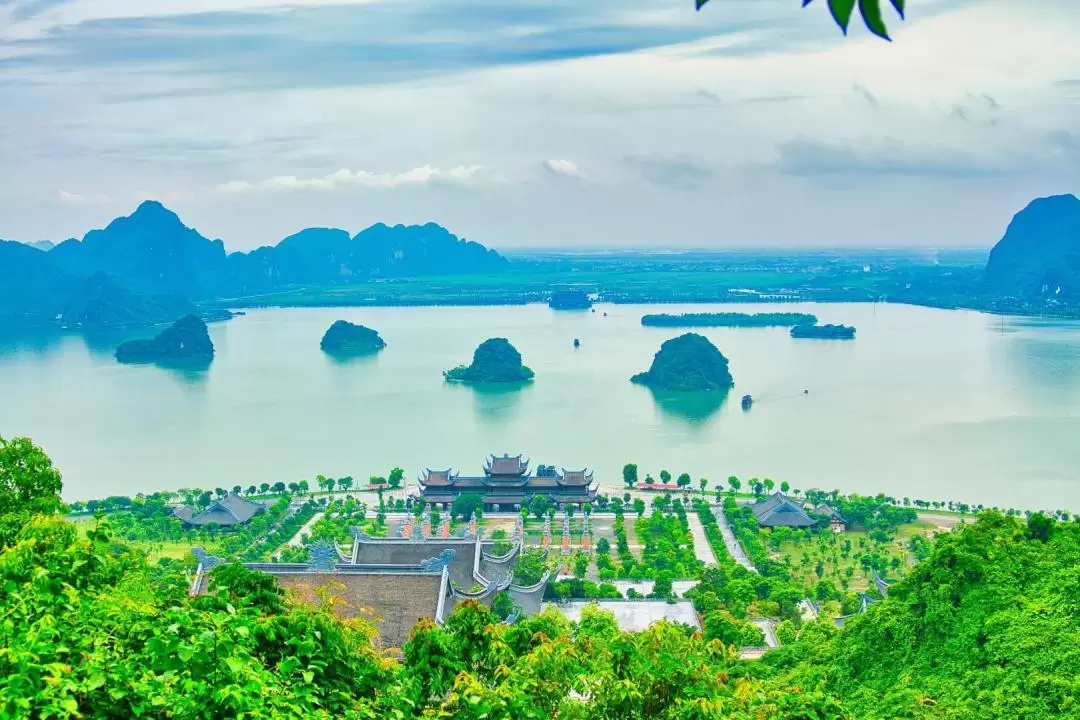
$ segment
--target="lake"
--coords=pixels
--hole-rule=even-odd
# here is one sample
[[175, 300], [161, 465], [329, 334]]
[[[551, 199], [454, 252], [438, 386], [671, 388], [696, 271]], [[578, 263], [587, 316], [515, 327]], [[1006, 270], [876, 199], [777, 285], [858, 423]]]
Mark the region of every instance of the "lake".
[[[881, 304], [770, 305], [766, 307], [703, 305], [598, 305], [595, 312], [555, 312], [545, 306], [267, 309], [210, 326], [218, 355], [208, 372], [191, 372], [117, 364], [112, 355], [120, 336], [88, 338], [70, 335], [0, 342], [0, 435], [29, 435], [50, 454], [64, 475], [64, 497], [70, 500], [179, 487], [213, 488], [310, 478], [319, 473], [363, 479], [401, 465], [411, 481], [425, 466], [479, 473], [487, 453], [524, 453], [535, 464], [593, 468], [603, 484], [620, 485], [622, 464], [634, 462], [655, 476], [662, 469], [723, 481], [730, 475], [786, 480], [793, 486], [1027, 508], [1080, 509], [1080, 323]], [[701, 329], [730, 360], [736, 387], [725, 401], [659, 397], [627, 379], [647, 367], [662, 341], [682, 331], [640, 326], [643, 313], [723, 311], [812, 311], [821, 321], [856, 325], [855, 341], [792, 340], [785, 329]], [[470, 360], [475, 345], [490, 336], [508, 336], [537, 374], [535, 382], [521, 390], [492, 392], [444, 383], [441, 371]], [[377, 328], [389, 345], [376, 357], [339, 363], [318, 350], [322, 333], [338, 318]], [[738, 402], [747, 392], [756, 399], [749, 413]]]

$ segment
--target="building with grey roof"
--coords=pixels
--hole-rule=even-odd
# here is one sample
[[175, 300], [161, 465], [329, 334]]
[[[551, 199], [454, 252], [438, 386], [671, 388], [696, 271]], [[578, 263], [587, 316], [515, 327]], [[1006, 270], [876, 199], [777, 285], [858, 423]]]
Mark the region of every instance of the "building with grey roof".
[[817, 520], [809, 515], [801, 504], [791, 499], [781, 492], [777, 492], [766, 499], [751, 506], [752, 511], [761, 527], [794, 527], [798, 528], [811, 527], [817, 525]]
[[202, 512], [196, 512], [193, 508], [182, 506], [175, 509], [173, 514], [188, 526], [204, 526], [212, 524], [220, 526], [233, 526], [246, 524], [251, 518], [265, 510], [265, 506], [260, 503], [250, 502], [236, 495], [229, 493], [213, 503]]

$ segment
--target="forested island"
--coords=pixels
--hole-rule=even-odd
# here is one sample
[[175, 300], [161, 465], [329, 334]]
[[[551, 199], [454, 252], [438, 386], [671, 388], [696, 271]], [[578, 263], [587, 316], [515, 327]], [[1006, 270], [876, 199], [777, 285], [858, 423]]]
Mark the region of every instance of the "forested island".
[[688, 333], [665, 341], [655, 355], [649, 370], [633, 376], [630, 382], [647, 386], [653, 389], [682, 392], [719, 391], [725, 392], [733, 386], [734, 382], [728, 368], [728, 360], [707, 338], [695, 333]]
[[115, 358], [122, 363], [151, 363], [166, 366], [191, 367], [208, 366], [214, 358], [214, 348], [204, 321], [196, 315], [189, 315], [182, 318], [153, 338], [134, 340], [123, 343], [116, 349]]
[[530, 381], [534, 376], [533, 371], [522, 363], [522, 357], [515, 347], [505, 338], [490, 338], [479, 345], [474, 352], [472, 363], [468, 366], [459, 366], [443, 372], [447, 381], [454, 382], [484, 384], [491, 383], [521, 383]]
[[343, 358], [369, 355], [374, 354], [385, 348], [386, 344], [377, 331], [362, 325], [358, 325], [342, 320], [337, 320], [327, 330], [320, 343], [321, 350], [331, 356]]
[[552, 293], [548, 303], [551, 308], [557, 310], [580, 310], [592, 308], [592, 302], [589, 297], [585, 292], [578, 290], [557, 290]]
[[642, 326], [669, 327], [791, 327], [799, 325], [813, 325], [817, 323], [817, 317], [811, 314], [799, 313], [756, 313], [720, 312], [718, 313], [689, 313], [676, 315], [668, 314], [647, 314], [642, 317], [641, 322]]
[[823, 325], [797, 325], [792, 328], [790, 334], [792, 338], [803, 339], [834, 339], [843, 340], [854, 339], [856, 331], [854, 327], [842, 325], [827, 324]]

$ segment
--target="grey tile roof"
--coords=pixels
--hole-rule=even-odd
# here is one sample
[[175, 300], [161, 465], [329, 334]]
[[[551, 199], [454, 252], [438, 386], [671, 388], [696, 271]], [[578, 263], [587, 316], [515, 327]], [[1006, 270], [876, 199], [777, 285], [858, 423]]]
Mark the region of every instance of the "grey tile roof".
[[816, 525], [817, 521], [808, 514], [799, 503], [792, 500], [782, 493], [778, 492], [766, 499], [750, 507], [762, 527], [774, 527], [778, 526], [791, 527], [810, 527]]

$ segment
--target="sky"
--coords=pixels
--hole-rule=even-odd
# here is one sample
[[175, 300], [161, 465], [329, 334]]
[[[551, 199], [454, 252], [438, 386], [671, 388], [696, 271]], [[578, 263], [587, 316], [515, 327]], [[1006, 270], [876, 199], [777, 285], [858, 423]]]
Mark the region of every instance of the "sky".
[[1011, 216], [1036, 196], [1080, 191], [1080, 5], [1074, 0], [909, 0], [905, 21], [885, 8], [893, 42], [876, 39], [855, 20], [847, 37], [831, 22], [824, 0], [713, 0], [699, 12], [686, 0], [0, 0], [0, 237], [27, 241], [81, 236], [148, 199], [159, 199], [204, 234], [238, 251], [276, 242], [303, 227], [438, 222], [457, 234], [496, 248], [655, 247], [988, 247], [1000, 238]]

